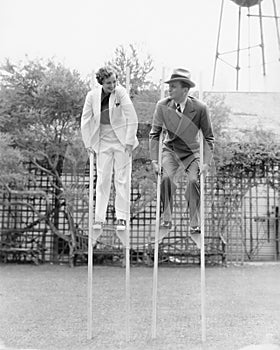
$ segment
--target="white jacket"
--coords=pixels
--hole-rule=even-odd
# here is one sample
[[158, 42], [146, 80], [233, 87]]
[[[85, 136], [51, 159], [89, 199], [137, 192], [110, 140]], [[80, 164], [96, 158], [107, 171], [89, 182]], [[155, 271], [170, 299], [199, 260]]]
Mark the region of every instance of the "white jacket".
[[[139, 144], [136, 136], [138, 125], [138, 119], [133, 105], [125, 88], [121, 86], [117, 86], [114, 92], [110, 94], [109, 103], [109, 113], [111, 125], [115, 132], [121, 144], [125, 146], [127, 144], [132, 145], [134, 149]], [[102, 86], [101, 85], [88, 92], [83, 109], [81, 120], [81, 131], [84, 144], [86, 148], [90, 147], [96, 152], [98, 152], [100, 127], [101, 101]]]

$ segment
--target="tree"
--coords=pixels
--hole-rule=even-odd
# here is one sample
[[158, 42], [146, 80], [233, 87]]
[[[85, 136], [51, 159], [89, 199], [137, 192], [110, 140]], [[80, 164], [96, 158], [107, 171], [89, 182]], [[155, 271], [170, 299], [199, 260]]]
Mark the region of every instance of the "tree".
[[[217, 93], [208, 92], [204, 92], [202, 101], [207, 105], [209, 112], [216, 141], [220, 142], [222, 139], [227, 139], [227, 135], [226, 131], [229, 120], [229, 115], [231, 110], [229, 106], [226, 105], [225, 101], [225, 97], [223, 94]], [[198, 91], [193, 91], [195, 92], [191, 94], [198, 99]]]
[[130, 44], [126, 50], [122, 45], [115, 49], [115, 55], [113, 59], [107, 62], [108, 65], [112, 65], [117, 69], [119, 78], [120, 84], [124, 86], [126, 85], [126, 72], [127, 66], [130, 70], [130, 94], [132, 98], [136, 95], [142, 90], [146, 88], [150, 82], [147, 78], [148, 74], [154, 69], [153, 64], [153, 60], [149, 54], [145, 59], [141, 61], [139, 57], [139, 53], [133, 44]]
[[[62, 178], [63, 168], [66, 162], [71, 163], [71, 168], [73, 173], [81, 161], [85, 163], [84, 150], [81, 140], [78, 134], [80, 117], [86, 92], [90, 89], [82, 80], [76, 71], [72, 71], [62, 65], [51, 60], [44, 62], [40, 59], [20, 64], [13, 64], [7, 60], [1, 68], [0, 113], [0, 131], [5, 134], [9, 152], [14, 163], [29, 162], [43, 174], [48, 177], [53, 186], [53, 192], [48, 194], [54, 197], [54, 209], [49, 211], [45, 220], [57, 237], [64, 239], [68, 242], [73, 253], [75, 242], [75, 228], [71, 211], [71, 197], [68, 189]], [[68, 221], [71, 239], [58, 229], [59, 213], [62, 209]], [[6, 164], [6, 174], [8, 175], [12, 168], [12, 164], [3, 159]], [[39, 178], [35, 176], [33, 180], [35, 188], [39, 187]], [[9, 182], [9, 177], [1, 176], [4, 181]], [[86, 193], [79, 193], [84, 199]], [[18, 188], [16, 181], [13, 188]]]
[[15, 147], [11, 146], [13, 143], [12, 138], [8, 135], [0, 132], [0, 191], [7, 189], [7, 184], [13, 184], [11, 185], [17, 184], [17, 188], [24, 188], [27, 180], [29, 176], [28, 171], [24, 168], [24, 164], [25, 158], [20, 149]]

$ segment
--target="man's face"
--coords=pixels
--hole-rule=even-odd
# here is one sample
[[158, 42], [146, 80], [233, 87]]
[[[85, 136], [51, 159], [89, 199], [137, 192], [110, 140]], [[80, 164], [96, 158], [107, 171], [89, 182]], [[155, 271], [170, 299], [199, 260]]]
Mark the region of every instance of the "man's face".
[[184, 87], [181, 86], [181, 82], [179, 81], [176, 81], [169, 83], [169, 96], [177, 102], [179, 102], [183, 101], [188, 91], [188, 88]]
[[115, 74], [113, 74], [109, 77], [104, 79], [103, 84], [102, 84], [104, 92], [107, 93], [111, 93], [115, 90], [116, 84], [116, 78]]

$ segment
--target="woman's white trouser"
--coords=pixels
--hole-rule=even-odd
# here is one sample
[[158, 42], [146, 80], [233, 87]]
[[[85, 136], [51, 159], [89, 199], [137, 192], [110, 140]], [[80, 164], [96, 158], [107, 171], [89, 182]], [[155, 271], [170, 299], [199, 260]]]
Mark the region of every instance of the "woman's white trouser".
[[110, 195], [111, 184], [113, 169], [114, 171], [114, 183], [116, 192], [115, 203], [116, 218], [121, 219], [128, 220], [130, 197], [129, 179], [131, 175], [130, 171], [131, 167], [130, 166], [131, 158], [123, 145], [119, 141], [111, 125], [105, 125], [101, 124], [100, 129], [100, 138], [99, 151], [97, 154], [97, 172], [96, 195], [95, 218], [96, 223], [99, 221], [104, 222], [105, 220], [107, 207]]

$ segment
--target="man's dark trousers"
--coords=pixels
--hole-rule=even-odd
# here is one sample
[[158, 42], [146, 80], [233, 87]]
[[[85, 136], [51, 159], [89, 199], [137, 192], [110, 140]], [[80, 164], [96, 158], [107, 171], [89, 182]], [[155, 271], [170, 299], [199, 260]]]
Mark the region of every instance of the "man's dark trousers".
[[[163, 172], [161, 184], [161, 199], [163, 206], [163, 210], [162, 219], [165, 221], [172, 221], [173, 203], [173, 196], [176, 190], [177, 186], [176, 186], [178, 171], [180, 167], [183, 167], [183, 164], [173, 151], [165, 148], [162, 154], [162, 162]], [[190, 227], [200, 226], [200, 197], [199, 174], [199, 159], [194, 159], [188, 166], [185, 170], [185, 175], [187, 178], [187, 184], [185, 192], [185, 196], [189, 210], [190, 218]]]

